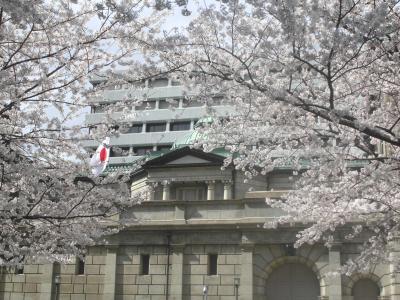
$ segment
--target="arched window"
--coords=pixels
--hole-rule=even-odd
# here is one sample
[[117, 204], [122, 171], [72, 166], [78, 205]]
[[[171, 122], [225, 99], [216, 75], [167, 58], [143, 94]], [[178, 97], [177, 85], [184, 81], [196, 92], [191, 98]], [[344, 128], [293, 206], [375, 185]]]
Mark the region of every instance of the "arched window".
[[376, 282], [368, 278], [362, 278], [355, 283], [352, 290], [353, 298], [355, 300], [377, 300], [377, 299], [380, 294], [380, 289]]
[[318, 300], [320, 293], [320, 285], [316, 276], [312, 270], [303, 264], [299, 263], [286, 263], [275, 269], [271, 274], [267, 280], [266, 289], [267, 300]]

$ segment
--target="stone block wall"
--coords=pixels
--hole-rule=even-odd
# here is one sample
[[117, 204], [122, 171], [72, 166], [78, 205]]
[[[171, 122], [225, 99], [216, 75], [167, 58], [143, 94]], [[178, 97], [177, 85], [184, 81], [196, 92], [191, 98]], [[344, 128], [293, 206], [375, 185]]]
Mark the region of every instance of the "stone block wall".
[[[77, 275], [77, 262], [74, 258], [68, 263], [62, 265], [58, 264], [28, 264], [24, 266], [23, 274], [16, 275], [14, 268], [4, 268], [0, 276], [0, 300], [51, 300], [55, 298], [55, 293], [58, 294], [57, 300], [94, 300], [101, 299], [104, 287], [105, 265], [106, 249], [103, 247], [94, 247], [89, 249], [85, 259], [85, 274], [81, 275]], [[55, 285], [54, 276], [59, 276], [59, 284]]]
[[[234, 277], [239, 278], [241, 272], [240, 247], [236, 245], [193, 245], [191, 246], [186, 246], [184, 250], [183, 269], [183, 299], [199, 300], [203, 300], [203, 287], [207, 285], [208, 291], [208, 300], [221, 300], [234, 299], [235, 294]], [[208, 254], [218, 254], [217, 266], [217, 275], [208, 275]]]
[[[138, 300], [143, 299], [152, 300], [165, 299], [167, 274], [167, 246], [148, 246], [144, 247], [136, 246], [122, 246], [118, 250], [116, 273], [116, 299], [121, 300], [134, 299]], [[140, 260], [142, 254], [149, 254], [150, 258], [149, 275], [140, 275]], [[171, 267], [169, 272], [171, 275]]]
[[77, 261], [73, 260], [69, 263], [60, 266], [55, 268], [55, 275], [60, 275], [60, 281], [58, 293], [59, 295], [59, 300], [92, 300], [99, 299], [103, 293], [104, 287], [105, 267], [106, 249], [103, 247], [94, 247], [89, 249], [84, 261], [85, 261], [85, 271], [83, 275], [77, 275]]
[[40, 287], [42, 279], [43, 269], [43, 265], [35, 264], [28, 264], [24, 266], [24, 274], [15, 274], [15, 268], [2, 268], [0, 272], [0, 300], [40, 300]]
[[[263, 243], [211, 244], [212, 240], [221, 241], [222, 237], [209, 233], [210, 241], [204, 241], [205, 235], [192, 235], [194, 243], [172, 243], [168, 270], [168, 247], [161, 244], [154, 244], [150, 246], [126, 245], [115, 247], [94, 247], [89, 249], [85, 259], [85, 275], [76, 275], [77, 265], [74, 261], [63, 265], [53, 264], [28, 264], [24, 266], [24, 274], [16, 275], [14, 268], [2, 269], [0, 275], [0, 300], [146, 300], [164, 300], [168, 291], [169, 300], [203, 300], [203, 287], [208, 286], [208, 300], [228, 300], [236, 299], [235, 279], [240, 279], [239, 288], [239, 300], [265, 300], [267, 295], [266, 289], [269, 278], [277, 269], [286, 264], [302, 264], [312, 271], [319, 283], [321, 299], [338, 300], [352, 300], [353, 287], [360, 279], [367, 278], [379, 286], [381, 299], [398, 300], [400, 277], [392, 264], [378, 264], [363, 274], [355, 274], [349, 277], [343, 276], [335, 278], [326, 275], [331, 271], [335, 271], [358, 251], [361, 244], [343, 244], [329, 249], [321, 245], [305, 245], [298, 249], [288, 248], [288, 244], [280, 243]], [[209, 275], [209, 254], [217, 254], [217, 275]], [[149, 254], [149, 274], [141, 274], [141, 254]], [[54, 278], [58, 275], [60, 282], [56, 286]]]

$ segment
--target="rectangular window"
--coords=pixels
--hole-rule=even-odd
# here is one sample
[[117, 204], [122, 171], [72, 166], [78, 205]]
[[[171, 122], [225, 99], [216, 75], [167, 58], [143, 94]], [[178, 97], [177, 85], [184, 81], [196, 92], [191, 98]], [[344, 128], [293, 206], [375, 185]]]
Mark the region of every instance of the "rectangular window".
[[156, 101], [147, 101], [145, 106], [145, 110], [151, 110], [155, 109], [156, 103]]
[[186, 121], [184, 122], [175, 122], [170, 124], [170, 131], [181, 131], [190, 130], [190, 126], [191, 122], [190, 121]]
[[134, 155], [136, 155], [141, 156], [146, 154], [152, 151], [153, 149], [152, 145], [147, 147], [138, 147], [133, 149], [134, 151]]
[[213, 105], [217, 106], [222, 104], [223, 98], [221, 97], [213, 97], [211, 103]]
[[168, 86], [168, 79], [166, 78], [159, 78], [157, 79], [149, 80], [149, 84], [148, 82], [149, 88], [165, 87]]
[[129, 154], [129, 152], [130, 148], [128, 147], [118, 147], [116, 146], [112, 148], [113, 150], [113, 157], [119, 157], [128, 156]]
[[177, 108], [179, 105], [179, 99], [167, 99], [165, 100], [159, 100], [159, 109], [166, 109]]
[[135, 103], [134, 108], [134, 109], [138, 111], [140, 110], [144, 110], [146, 106], [146, 102], [142, 101], [142, 102]]
[[200, 107], [204, 106], [204, 102], [193, 100], [192, 101], [188, 101], [187, 103], [186, 100], [183, 104], [184, 107]]
[[22, 266], [18, 266], [17, 268], [16, 266], [15, 273], [15, 274], [20, 275], [24, 274], [24, 267]]
[[104, 113], [109, 107], [109, 105], [107, 104], [100, 104], [102, 105], [97, 105], [92, 107], [93, 114], [94, 113]]
[[218, 255], [216, 254], [209, 254], [208, 257], [208, 275], [217, 275], [218, 271], [218, 263], [217, 265], [218, 259]]
[[113, 147], [110, 148], [109, 157], [118, 157], [117, 153], [115, 152]]
[[169, 104], [164, 100], [159, 100], [159, 109], [167, 109], [169, 108]]
[[84, 275], [85, 271], [85, 264], [84, 259], [77, 257], [76, 260], [76, 275]]
[[143, 275], [148, 275], [149, 273], [150, 259], [150, 255], [148, 254], [142, 254], [140, 260], [140, 274]]
[[127, 133], [140, 133], [142, 132], [143, 124], [134, 124], [128, 128]]
[[137, 111], [144, 110], [150, 110], [155, 109], [155, 101], [144, 101], [140, 103], [137, 103], [137, 105], [135, 105], [135, 110], [139, 110]]
[[164, 132], [166, 129], [166, 123], [148, 123], [146, 127], [146, 132]]
[[173, 145], [160, 145], [158, 146], [157, 147], [157, 151], [163, 151], [170, 150], [172, 146]]
[[128, 81], [130, 86], [130, 88], [141, 89], [145, 88], [145, 80], [141, 80], [139, 81]]

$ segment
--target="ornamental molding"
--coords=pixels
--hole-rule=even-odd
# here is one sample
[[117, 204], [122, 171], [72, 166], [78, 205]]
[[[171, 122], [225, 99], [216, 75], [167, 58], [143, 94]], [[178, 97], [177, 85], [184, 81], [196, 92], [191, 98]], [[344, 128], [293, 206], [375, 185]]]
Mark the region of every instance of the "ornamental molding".
[[200, 175], [202, 176], [186, 176], [178, 177], [176, 176], [173, 178], [167, 176], [153, 177], [148, 179], [149, 183], [163, 182], [167, 181], [171, 183], [176, 182], [189, 182], [198, 181], [205, 182], [216, 181], [227, 182], [231, 182], [229, 176], [220, 175], [210, 176], [206, 175], [208, 176]]

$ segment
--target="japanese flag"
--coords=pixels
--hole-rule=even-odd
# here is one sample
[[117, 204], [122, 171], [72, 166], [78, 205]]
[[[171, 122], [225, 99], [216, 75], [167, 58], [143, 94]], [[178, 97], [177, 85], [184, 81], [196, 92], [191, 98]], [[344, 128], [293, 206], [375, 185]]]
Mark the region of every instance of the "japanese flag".
[[91, 170], [93, 175], [96, 177], [100, 175], [105, 169], [108, 163], [110, 150], [110, 138], [106, 137], [98, 147], [96, 151], [92, 157], [90, 161]]

